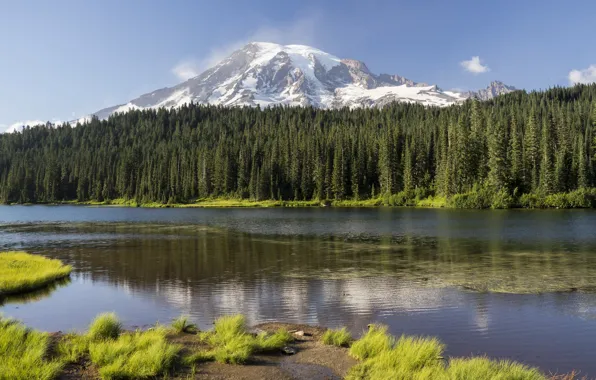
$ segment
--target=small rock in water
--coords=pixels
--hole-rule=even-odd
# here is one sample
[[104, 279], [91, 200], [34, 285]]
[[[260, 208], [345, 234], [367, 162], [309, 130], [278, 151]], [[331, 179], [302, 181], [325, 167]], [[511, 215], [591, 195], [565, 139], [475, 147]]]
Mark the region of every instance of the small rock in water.
[[287, 355], [292, 355], [296, 354], [296, 349], [293, 348], [288, 346], [286, 346], [282, 348], [282, 352]]

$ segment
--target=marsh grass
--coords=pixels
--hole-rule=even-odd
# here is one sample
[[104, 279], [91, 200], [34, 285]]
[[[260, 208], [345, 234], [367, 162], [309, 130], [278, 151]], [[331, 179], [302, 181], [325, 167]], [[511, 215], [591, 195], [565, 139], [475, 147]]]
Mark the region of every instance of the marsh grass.
[[171, 327], [175, 332], [180, 333], [194, 333], [198, 332], [198, 328], [197, 328], [196, 324], [190, 323], [189, 321], [189, 317], [185, 315], [182, 315], [175, 319], [174, 319], [172, 323], [171, 322]]
[[0, 252], [0, 296], [5, 295], [22, 293], [42, 288], [57, 280], [67, 277], [71, 273], [72, 268], [58, 260], [46, 258], [42, 256], [29, 254], [24, 252]]
[[153, 377], [166, 374], [175, 361], [181, 348], [177, 345], [169, 343], [166, 338], [167, 334], [167, 329], [163, 327], [157, 327], [152, 330], [121, 334], [117, 339], [108, 339], [90, 342], [89, 347], [89, 355], [91, 360], [98, 368], [100, 376], [104, 379], [140, 379]]
[[462, 358], [452, 359], [449, 363], [448, 372], [450, 379], [457, 380], [477, 379], [516, 380], [545, 380], [546, 378], [541, 372], [534, 368], [529, 367], [519, 363], [504, 360], [498, 361], [494, 361], [484, 357], [477, 357], [475, 358]]
[[329, 328], [323, 335], [321, 340], [323, 344], [330, 345], [341, 347], [348, 347], [353, 339], [350, 333], [345, 326], [340, 329], [334, 330]]
[[61, 361], [68, 363], [75, 363], [88, 353], [89, 343], [89, 338], [86, 336], [79, 335], [75, 333], [68, 333], [60, 338], [56, 345], [55, 351]]
[[282, 348], [292, 341], [294, 341], [294, 337], [287, 330], [282, 328], [272, 334], [263, 333], [259, 334], [256, 338], [256, 342], [255, 347], [257, 351], [262, 352], [269, 352], [278, 350]]
[[248, 332], [245, 317], [241, 315], [235, 315], [233, 316], [224, 316], [215, 321], [214, 330], [207, 332], [201, 332], [199, 335], [199, 340], [210, 347], [208, 350], [201, 349], [187, 357], [185, 361], [189, 363], [214, 360], [220, 363], [235, 364], [242, 364], [247, 362], [253, 354], [263, 352], [270, 352], [280, 349], [295, 339], [287, 330], [281, 329], [272, 334], [262, 333], [256, 336]]
[[435, 338], [402, 336], [397, 341], [387, 333], [386, 327], [376, 325], [372, 325], [368, 332], [359, 340], [353, 343], [350, 354], [362, 361], [352, 368], [346, 376], [347, 380], [472, 380], [480, 379], [503, 380], [547, 380], [546, 376], [537, 369], [518, 363], [510, 361], [496, 361], [481, 357], [451, 359], [448, 364], [443, 357], [445, 345]]
[[354, 342], [350, 348], [349, 354], [356, 359], [363, 360], [374, 357], [385, 351], [389, 350], [393, 347], [395, 339], [387, 333], [387, 327], [382, 325], [373, 325], [375, 324], [369, 326], [368, 331], [358, 340]]
[[9, 319], [5, 319], [0, 316], [0, 380], [27, 380], [31, 379], [46, 380], [54, 379], [62, 370], [63, 364], [59, 361], [47, 359], [49, 347], [49, 334], [34, 331], [25, 327], [19, 322]]
[[91, 324], [88, 331], [87, 336], [92, 341], [112, 339], [117, 339], [122, 331], [122, 325], [120, 321], [115, 313], [104, 313], [97, 316]]

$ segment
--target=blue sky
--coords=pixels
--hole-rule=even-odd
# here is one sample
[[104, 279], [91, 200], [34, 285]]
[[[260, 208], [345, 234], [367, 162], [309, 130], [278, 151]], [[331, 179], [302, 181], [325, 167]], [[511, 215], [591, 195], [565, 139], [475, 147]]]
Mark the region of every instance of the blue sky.
[[[596, 80], [596, 1], [505, 0], [495, 1], [400, 1], [303, 0], [296, 2], [275, 0], [193, 1], [106, 0], [98, 1], [63, 0], [0, 0], [0, 130], [17, 121], [30, 120], [69, 120], [115, 104], [123, 103], [141, 94], [180, 82], [180, 78], [202, 69], [244, 43], [253, 40], [311, 45], [343, 58], [354, 58], [364, 61], [373, 72], [398, 74], [414, 80], [437, 84], [443, 88], [478, 89], [497, 79], [520, 88], [537, 89], [570, 84], [570, 79], [583, 82]], [[461, 64], [468, 60], [472, 73]]]

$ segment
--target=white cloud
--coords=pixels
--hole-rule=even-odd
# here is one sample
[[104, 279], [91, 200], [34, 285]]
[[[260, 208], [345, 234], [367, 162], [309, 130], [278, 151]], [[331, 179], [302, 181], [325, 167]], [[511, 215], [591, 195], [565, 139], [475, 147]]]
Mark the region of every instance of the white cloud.
[[239, 39], [226, 45], [211, 49], [208, 55], [200, 59], [187, 59], [180, 62], [172, 69], [172, 73], [176, 75], [180, 80], [187, 80], [198, 75], [204, 71], [212, 67], [227, 57], [232, 53], [250, 42], [270, 42], [282, 44], [300, 44], [311, 45], [315, 44], [316, 28], [320, 20], [320, 14], [312, 11], [309, 17], [299, 19], [287, 25], [280, 27], [268, 25], [261, 26], [247, 37]]
[[588, 68], [580, 70], [575, 70], [570, 71], [568, 77], [571, 84], [577, 84], [579, 83], [584, 84], [588, 84], [596, 82], [596, 64], [592, 64]]
[[476, 75], [477, 74], [484, 73], [490, 71], [490, 68], [486, 65], [482, 64], [479, 56], [474, 56], [469, 60], [465, 60], [461, 62], [460, 61], [460, 65], [467, 71]]
[[180, 80], [184, 81], [192, 78], [200, 74], [201, 70], [200, 66], [197, 62], [193, 60], [188, 60], [190, 61], [185, 61], [181, 62], [172, 69], [172, 71]]

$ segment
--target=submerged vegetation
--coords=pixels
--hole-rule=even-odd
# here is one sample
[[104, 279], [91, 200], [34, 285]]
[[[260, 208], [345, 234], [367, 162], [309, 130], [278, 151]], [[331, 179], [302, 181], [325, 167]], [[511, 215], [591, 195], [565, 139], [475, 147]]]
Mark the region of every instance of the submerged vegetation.
[[595, 207], [596, 200], [596, 84], [528, 93], [518, 91], [483, 102], [472, 100], [458, 106], [439, 108], [415, 104], [395, 103], [379, 108], [321, 110], [309, 107], [235, 108], [190, 104], [175, 109], [133, 110], [102, 120], [94, 119], [84, 125], [39, 126], [0, 136], [0, 203], [27, 203], [82, 202], [155, 206], [168, 205], [237, 206], [262, 205], [316, 205], [331, 202], [335, 205], [388, 205], [478, 208], [537, 207]]
[[72, 268], [58, 260], [46, 258], [38, 255], [34, 255], [23, 252], [0, 252], [0, 296], [14, 294], [24, 293], [42, 288], [52, 283], [57, 280], [67, 277], [71, 273]]
[[[94, 320], [86, 334], [70, 333], [53, 337], [46, 333], [34, 331], [11, 319], [0, 318], [0, 380], [56, 379], [68, 365], [72, 367], [90, 360], [92, 370], [103, 379], [147, 379], [159, 377], [170, 378], [180, 378], [183, 373], [195, 375], [203, 362], [215, 361], [225, 364], [248, 364], [252, 355], [278, 352], [295, 340], [294, 336], [284, 329], [269, 332], [251, 333], [247, 328], [245, 318], [240, 315], [220, 317], [211, 332], [175, 332], [171, 329], [157, 325], [149, 330], [128, 332], [120, 329], [121, 324], [114, 314], [102, 314]], [[397, 339], [387, 333], [387, 327], [380, 325], [370, 325], [368, 331], [359, 339], [354, 342], [346, 329], [328, 330], [320, 336], [321, 343], [341, 347], [346, 353], [360, 361], [347, 372], [346, 380], [384, 380], [435, 379], [442, 380], [497, 379], [518, 380], [575, 379], [575, 374], [547, 377], [538, 370], [519, 363], [508, 361], [491, 360], [485, 357], [461, 358], [444, 358], [445, 345], [435, 338], [403, 336]], [[183, 334], [194, 343], [186, 349], [174, 341]], [[193, 325], [185, 318], [178, 318], [187, 326]], [[335, 350], [332, 358], [339, 354]]]

